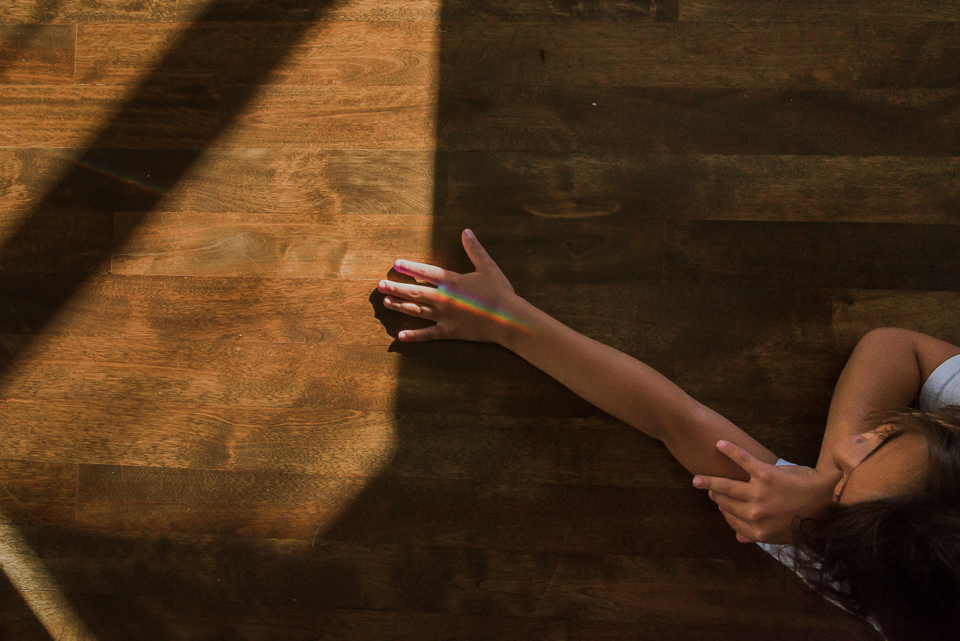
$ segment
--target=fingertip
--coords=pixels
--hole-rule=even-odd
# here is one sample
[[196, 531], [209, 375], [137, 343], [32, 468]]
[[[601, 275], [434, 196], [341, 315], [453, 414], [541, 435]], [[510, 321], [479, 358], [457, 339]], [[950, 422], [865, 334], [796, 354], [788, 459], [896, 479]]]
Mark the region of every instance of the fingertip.
[[469, 229], [465, 229], [463, 233], [465, 237], [471, 240], [476, 240], [476, 237], [471, 229], [467, 228]]
[[406, 332], [400, 332], [398, 336], [401, 341], [403, 341], [408, 340], [409, 336], [410, 335]]
[[723, 440], [719, 440], [717, 444], [717, 448], [721, 450], [727, 445], [727, 442]]

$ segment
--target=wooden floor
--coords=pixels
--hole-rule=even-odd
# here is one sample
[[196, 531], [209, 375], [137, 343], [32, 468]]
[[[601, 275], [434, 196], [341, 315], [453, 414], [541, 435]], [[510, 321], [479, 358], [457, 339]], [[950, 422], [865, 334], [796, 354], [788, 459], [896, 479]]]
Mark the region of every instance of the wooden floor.
[[0, 11], [0, 639], [508, 640], [531, 641], [877, 639], [869, 626], [803, 592], [797, 579], [754, 545], [738, 544], [719, 512], [660, 443], [602, 414], [501, 347], [461, 343], [400, 345], [393, 337], [412, 322], [382, 310], [375, 286], [398, 257], [467, 270], [458, 231], [471, 226], [522, 295], [576, 329], [645, 360], [789, 461], [815, 464], [834, 382], [858, 338], [876, 325], [909, 327], [960, 343], [960, 4], [945, 0], [814, 2], [682, 0], [345, 0], [186, 0], [136, 3], [117, 0], [24, 0]]

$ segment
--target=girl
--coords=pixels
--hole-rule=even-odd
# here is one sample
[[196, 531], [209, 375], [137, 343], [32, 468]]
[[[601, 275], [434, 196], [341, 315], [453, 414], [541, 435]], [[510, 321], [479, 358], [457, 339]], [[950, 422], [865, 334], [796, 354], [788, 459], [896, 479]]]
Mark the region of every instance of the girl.
[[[460, 275], [434, 266], [398, 260], [394, 269], [437, 287], [379, 281], [385, 307], [436, 323], [426, 328], [399, 332], [401, 342], [447, 339], [494, 342], [513, 351], [594, 405], [662, 442], [694, 478], [694, 486], [707, 489], [742, 542], [759, 542], [780, 560], [793, 566], [816, 591], [871, 621], [890, 641], [960, 639], [960, 406], [960, 371], [960, 347], [918, 333], [899, 329], [873, 330], [860, 341], [840, 376], [830, 407], [817, 468], [799, 467], [782, 460], [723, 417], [699, 403], [653, 369], [627, 355], [575, 332], [520, 298], [470, 230], [463, 231], [462, 243], [477, 271]], [[902, 410], [916, 401], [919, 390], [921, 411]]]

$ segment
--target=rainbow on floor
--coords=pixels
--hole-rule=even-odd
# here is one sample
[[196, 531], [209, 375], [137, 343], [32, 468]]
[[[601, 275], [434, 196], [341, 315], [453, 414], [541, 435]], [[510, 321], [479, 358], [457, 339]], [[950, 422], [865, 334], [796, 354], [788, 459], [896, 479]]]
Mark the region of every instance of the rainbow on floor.
[[71, 162], [76, 165], [131, 185], [160, 196], [168, 196], [170, 191], [151, 184], [145, 181], [120, 172], [104, 165], [85, 160], [53, 148], [32, 145], [27, 141], [16, 136], [5, 130], [0, 129], [0, 133], [11, 139], [20, 143], [27, 148], [41, 149], [57, 157]]
[[437, 291], [440, 297], [448, 301], [456, 307], [469, 310], [492, 319], [502, 324], [519, 328], [525, 331], [531, 331], [530, 327], [508, 314], [498, 311], [478, 300], [465, 295], [453, 292], [443, 287], [439, 287]]

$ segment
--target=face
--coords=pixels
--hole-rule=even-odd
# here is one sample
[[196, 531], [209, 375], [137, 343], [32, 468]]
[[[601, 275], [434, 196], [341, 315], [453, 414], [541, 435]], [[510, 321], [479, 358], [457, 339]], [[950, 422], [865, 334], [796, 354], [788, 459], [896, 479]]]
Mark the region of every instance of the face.
[[884, 440], [885, 427], [853, 436], [837, 443], [833, 452], [834, 463], [844, 474], [835, 489], [834, 501], [846, 505], [893, 496], [911, 494], [922, 481], [927, 466], [927, 452], [925, 443], [919, 434], [906, 433]]

